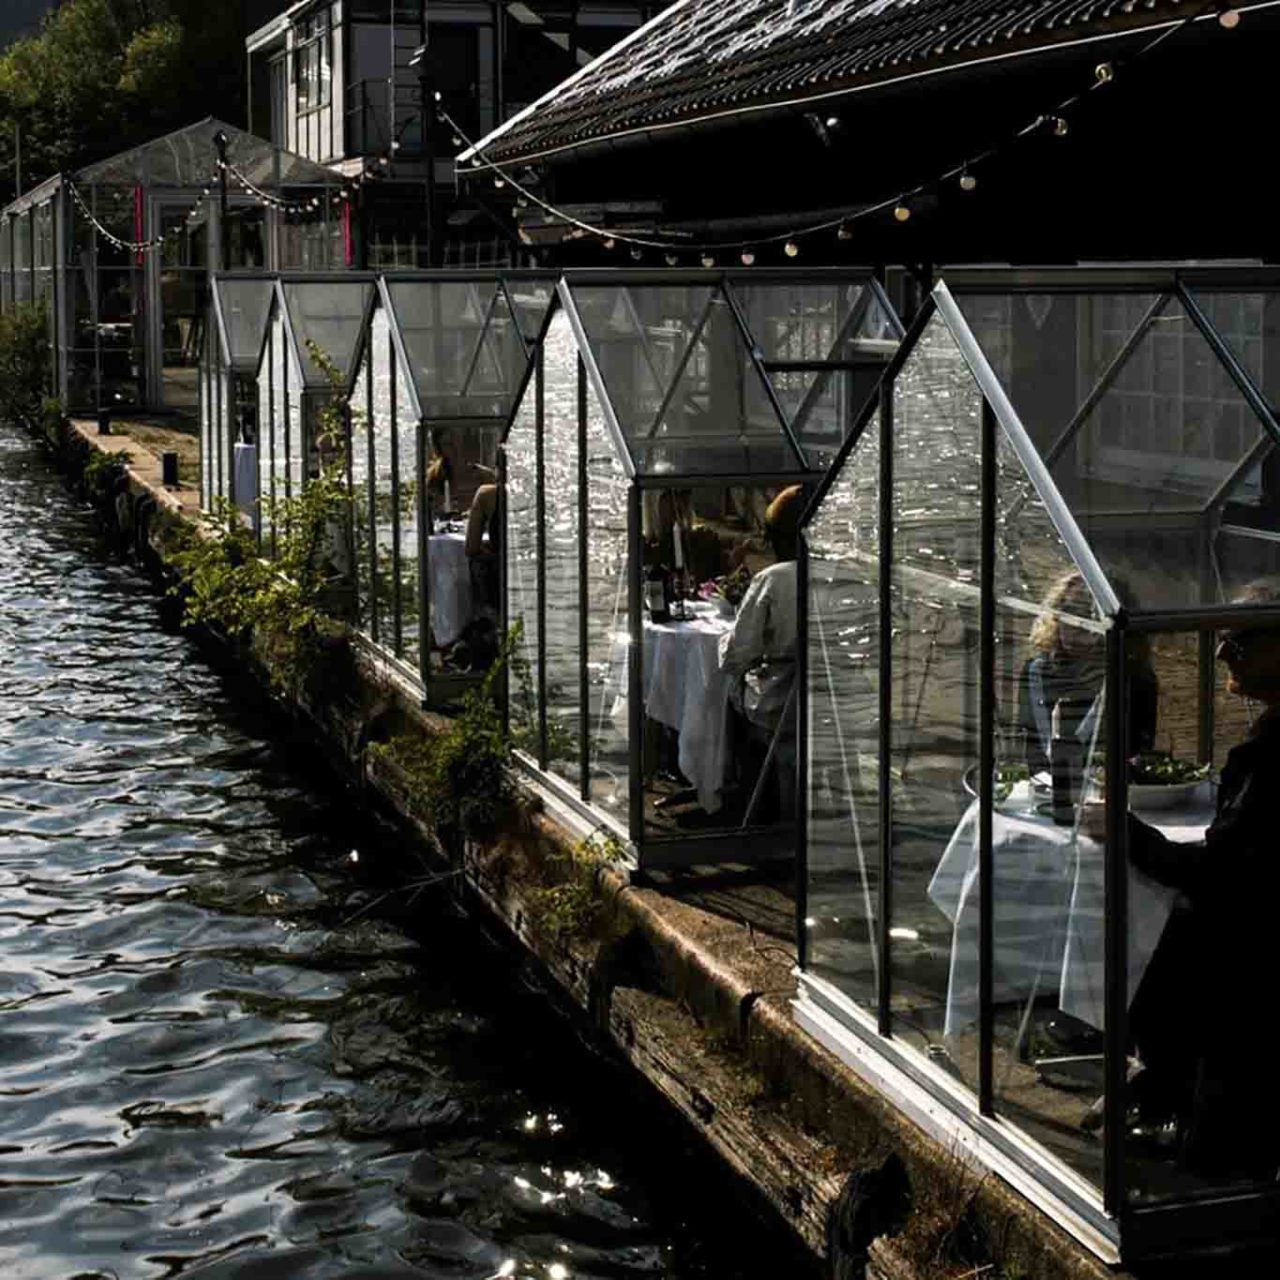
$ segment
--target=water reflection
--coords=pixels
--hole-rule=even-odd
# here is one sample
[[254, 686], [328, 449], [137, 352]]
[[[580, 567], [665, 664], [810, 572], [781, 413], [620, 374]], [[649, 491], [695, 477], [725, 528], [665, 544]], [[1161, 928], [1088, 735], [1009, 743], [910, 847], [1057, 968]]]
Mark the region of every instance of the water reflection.
[[275, 741], [233, 687], [200, 662], [188, 640], [164, 632], [132, 569], [108, 558], [31, 445], [0, 431], [0, 912], [0, 1253], [11, 1277], [474, 1276], [797, 1275], [795, 1260], [747, 1238], [685, 1143], [617, 1073], [584, 1053], [567, 1025], [553, 1024], [544, 993], [521, 984], [504, 956], [485, 950], [435, 885], [396, 920], [376, 878], [391, 849], [344, 797], [306, 773], [299, 744]]

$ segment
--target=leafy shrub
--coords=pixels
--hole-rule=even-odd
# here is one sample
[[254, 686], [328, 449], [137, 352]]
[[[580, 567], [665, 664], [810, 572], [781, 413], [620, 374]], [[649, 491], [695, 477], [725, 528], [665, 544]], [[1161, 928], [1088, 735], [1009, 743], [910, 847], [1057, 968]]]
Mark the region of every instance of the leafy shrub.
[[52, 385], [52, 359], [47, 308], [43, 302], [17, 303], [0, 317], [0, 419], [32, 427], [43, 422], [45, 401]]

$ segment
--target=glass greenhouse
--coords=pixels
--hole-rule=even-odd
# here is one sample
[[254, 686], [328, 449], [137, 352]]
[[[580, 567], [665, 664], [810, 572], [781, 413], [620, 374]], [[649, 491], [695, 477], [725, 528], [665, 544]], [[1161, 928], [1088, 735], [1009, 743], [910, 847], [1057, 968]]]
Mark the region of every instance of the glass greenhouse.
[[524, 381], [555, 282], [549, 276], [518, 272], [476, 275], [452, 272], [387, 275], [379, 279], [375, 306], [354, 374], [350, 460], [355, 513], [353, 546], [359, 627], [382, 651], [400, 661], [431, 702], [448, 701], [490, 665], [496, 655], [500, 561], [496, 488], [498, 442]]
[[1280, 274], [1258, 271], [951, 272], [932, 294], [810, 509], [801, 542], [803, 771], [800, 1021], [929, 1129], [1003, 1175], [1104, 1256], [1132, 1258], [1274, 1224], [1280, 1151], [1267, 1052], [1253, 1031], [1265, 982], [1276, 873], [1269, 827], [1259, 816], [1271, 721], [1257, 716], [1280, 692], [1280, 582], [1280, 432], [1272, 409], [1280, 386]]
[[[210, 270], [340, 269], [348, 265], [349, 227], [338, 174], [214, 119], [207, 120], [45, 183], [0, 211], [0, 306], [46, 298], [56, 365], [54, 392], [73, 410], [104, 408], [196, 411]], [[225, 226], [219, 196], [218, 133], [227, 137], [228, 195]], [[287, 212], [273, 202], [285, 202], [302, 212]]]
[[218, 496], [237, 504], [251, 516], [256, 509], [258, 484], [257, 473], [258, 375], [267, 319], [276, 287], [273, 276], [214, 276], [210, 283], [210, 302], [199, 369], [202, 501], [207, 510]]
[[344, 401], [354, 373], [375, 293], [374, 277], [345, 272], [340, 275], [279, 277], [274, 283], [257, 368], [258, 419], [261, 426], [257, 452], [259, 535], [264, 548], [274, 553], [277, 533], [272, 519], [275, 505], [301, 495], [307, 479], [319, 473], [325, 444], [322, 412], [331, 404]]
[[795, 794], [795, 528], [807, 493], [835, 453], [900, 337], [899, 323], [870, 273], [647, 273], [573, 272], [560, 279], [530, 379], [513, 413], [502, 454], [505, 513], [505, 624], [519, 624], [521, 639], [508, 682], [508, 711], [522, 762], [589, 821], [605, 825], [634, 848], [641, 869], [792, 854]]

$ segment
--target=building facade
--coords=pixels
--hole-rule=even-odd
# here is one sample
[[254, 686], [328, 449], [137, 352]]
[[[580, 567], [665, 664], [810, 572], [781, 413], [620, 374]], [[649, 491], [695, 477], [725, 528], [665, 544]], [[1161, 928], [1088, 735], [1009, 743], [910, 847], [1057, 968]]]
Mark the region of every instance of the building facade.
[[361, 184], [352, 267], [472, 266], [511, 262], [520, 245], [507, 216], [474, 193], [458, 195], [452, 158], [469, 142], [486, 134], [599, 55], [663, 6], [634, 0], [533, 0], [523, 4], [496, 0], [302, 0], [281, 10], [248, 38], [250, 129], [285, 149], [331, 167]]

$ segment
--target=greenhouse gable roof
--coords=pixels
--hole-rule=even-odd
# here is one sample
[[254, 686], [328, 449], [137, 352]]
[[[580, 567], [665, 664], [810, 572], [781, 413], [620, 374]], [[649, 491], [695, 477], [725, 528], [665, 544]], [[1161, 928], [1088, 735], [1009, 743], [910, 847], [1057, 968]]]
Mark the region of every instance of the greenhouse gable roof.
[[228, 138], [228, 161], [250, 182], [268, 188], [283, 185], [325, 185], [338, 181], [333, 172], [305, 158], [277, 148], [273, 144], [210, 116], [192, 125], [84, 167], [72, 176], [81, 184], [140, 185], [155, 187], [200, 188], [216, 181], [218, 152], [214, 139], [220, 131]]

